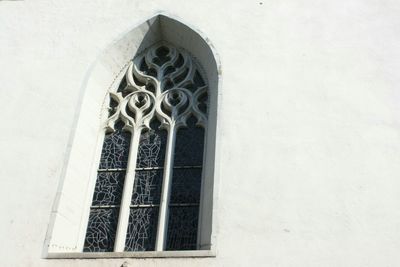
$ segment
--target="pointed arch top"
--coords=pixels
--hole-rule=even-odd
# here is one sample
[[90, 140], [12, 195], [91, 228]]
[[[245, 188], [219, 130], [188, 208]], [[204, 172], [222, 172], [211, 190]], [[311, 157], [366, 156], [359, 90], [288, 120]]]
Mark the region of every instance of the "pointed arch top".
[[221, 71], [221, 66], [219, 56], [210, 40], [202, 32], [187, 24], [177, 17], [163, 13], [158, 13], [122, 34], [110, 45], [104, 50], [98, 58], [96, 65], [99, 63], [104, 66], [108, 67], [113, 70], [116, 75], [122, 64], [128, 59], [132, 59], [135, 55], [140, 53], [145, 49], [161, 41], [165, 41], [175, 46], [183, 48], [188, 51], [199, 61], [203, 68], [207, 71], [207, 75], [210, 80], [213, 79], [217, 82], [220, 77]]

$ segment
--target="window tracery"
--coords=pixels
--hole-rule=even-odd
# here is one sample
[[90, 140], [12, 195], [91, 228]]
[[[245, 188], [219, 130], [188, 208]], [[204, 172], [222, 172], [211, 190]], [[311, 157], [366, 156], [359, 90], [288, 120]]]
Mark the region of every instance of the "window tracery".
[[197, 248], [198, 224], [205, 136], [207, 117], [207, 85], [200, 67], [188, 52], [166, 43], [160, 43], [151, 47], [131, 62], [117, 92], [110, 94], [109, 116], [105, 125], [106, 132], [89, 219], [84, 247], [84, 251], [97, 252], [113, 251], [184, 250], [193, 250]]

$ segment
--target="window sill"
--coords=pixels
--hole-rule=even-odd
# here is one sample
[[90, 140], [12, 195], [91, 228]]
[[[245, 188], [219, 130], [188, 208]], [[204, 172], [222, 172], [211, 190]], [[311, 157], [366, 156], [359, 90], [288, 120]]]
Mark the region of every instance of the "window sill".
[[78, 253], [80, 252], [57, 253], [49, 253], [46, 258], [49, 259], [86, 259], [109, 258], [188, 258], [215, 257], [216, 255], [215, 251], [211, 250], [192, 250], [190, 251], [156, 251], [134, 252], [86, 252]]

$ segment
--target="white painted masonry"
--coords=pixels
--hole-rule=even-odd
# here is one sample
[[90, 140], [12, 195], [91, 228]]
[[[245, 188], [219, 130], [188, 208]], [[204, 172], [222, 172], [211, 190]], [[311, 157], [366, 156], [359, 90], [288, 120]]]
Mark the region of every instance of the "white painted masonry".
[[[69, 1], [26, 0], [22, 1], [0, 1], [0, 98], [3, 102], [0, 144], [1, 257], [1, 266], [177, 266], [394, 266], [400, 266], [400, 90], [400, 2], [388, 0], [318, 1], [234, 1], [123, 0]], [[44, 259], [44, 246], [60, 183], [64, 176], [85, 90], [95, 63], [107, 48], [143, 22], [159, 13], [171, 15], [206, 36], [221, 60], [219, 72], [223, 81], [219, 86], [215, 167], [217, 205], [214, 212], [212, 235], [215, 239], [215, 257], [200, 257], [188, 258], [178, 253], [166, 258], [52, 259]], [[114, 76], [104, 73], [101, 83], [112, 84]], [[82, 205], [77, 199], [70, 198], [69, 205]], [[99, 117], [102, 110], [91, 110]], [[207, 252], [198, 256], [214, 256]], [[109, 88], [98, 88], [106, 93]]]

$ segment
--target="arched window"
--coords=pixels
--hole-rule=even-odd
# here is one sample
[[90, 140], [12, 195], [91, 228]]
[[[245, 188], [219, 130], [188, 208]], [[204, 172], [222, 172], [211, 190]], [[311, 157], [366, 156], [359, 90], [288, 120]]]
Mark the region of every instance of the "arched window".
[[217, 195], [218, 176], [217, 115], [221, 69], [216, 52], [205, 36], [177, 20], [165, 15], [157, 14], [127, 32], [101, 52], [85, 76], [64, 163], [44, 244], [43, 256], [47, 258], [170, 257], [204, 257], [215, 256]]
[[207, 121], [208, 88], [206, 77], [199, 63], [185, 49], [174, 46], [166, 42], [161, 42], [152, 46], [134, 58], [127, 69], [126, 74], [117, 91], [110, 93], [109, 115], [105, 123], [105, 134], [89, 216], [83, 251], [88, 252], [102, 252], [184, 250], [198, 250], [199, 214], [201, 202], [201, 189], [203, 176], [204, 152]]

